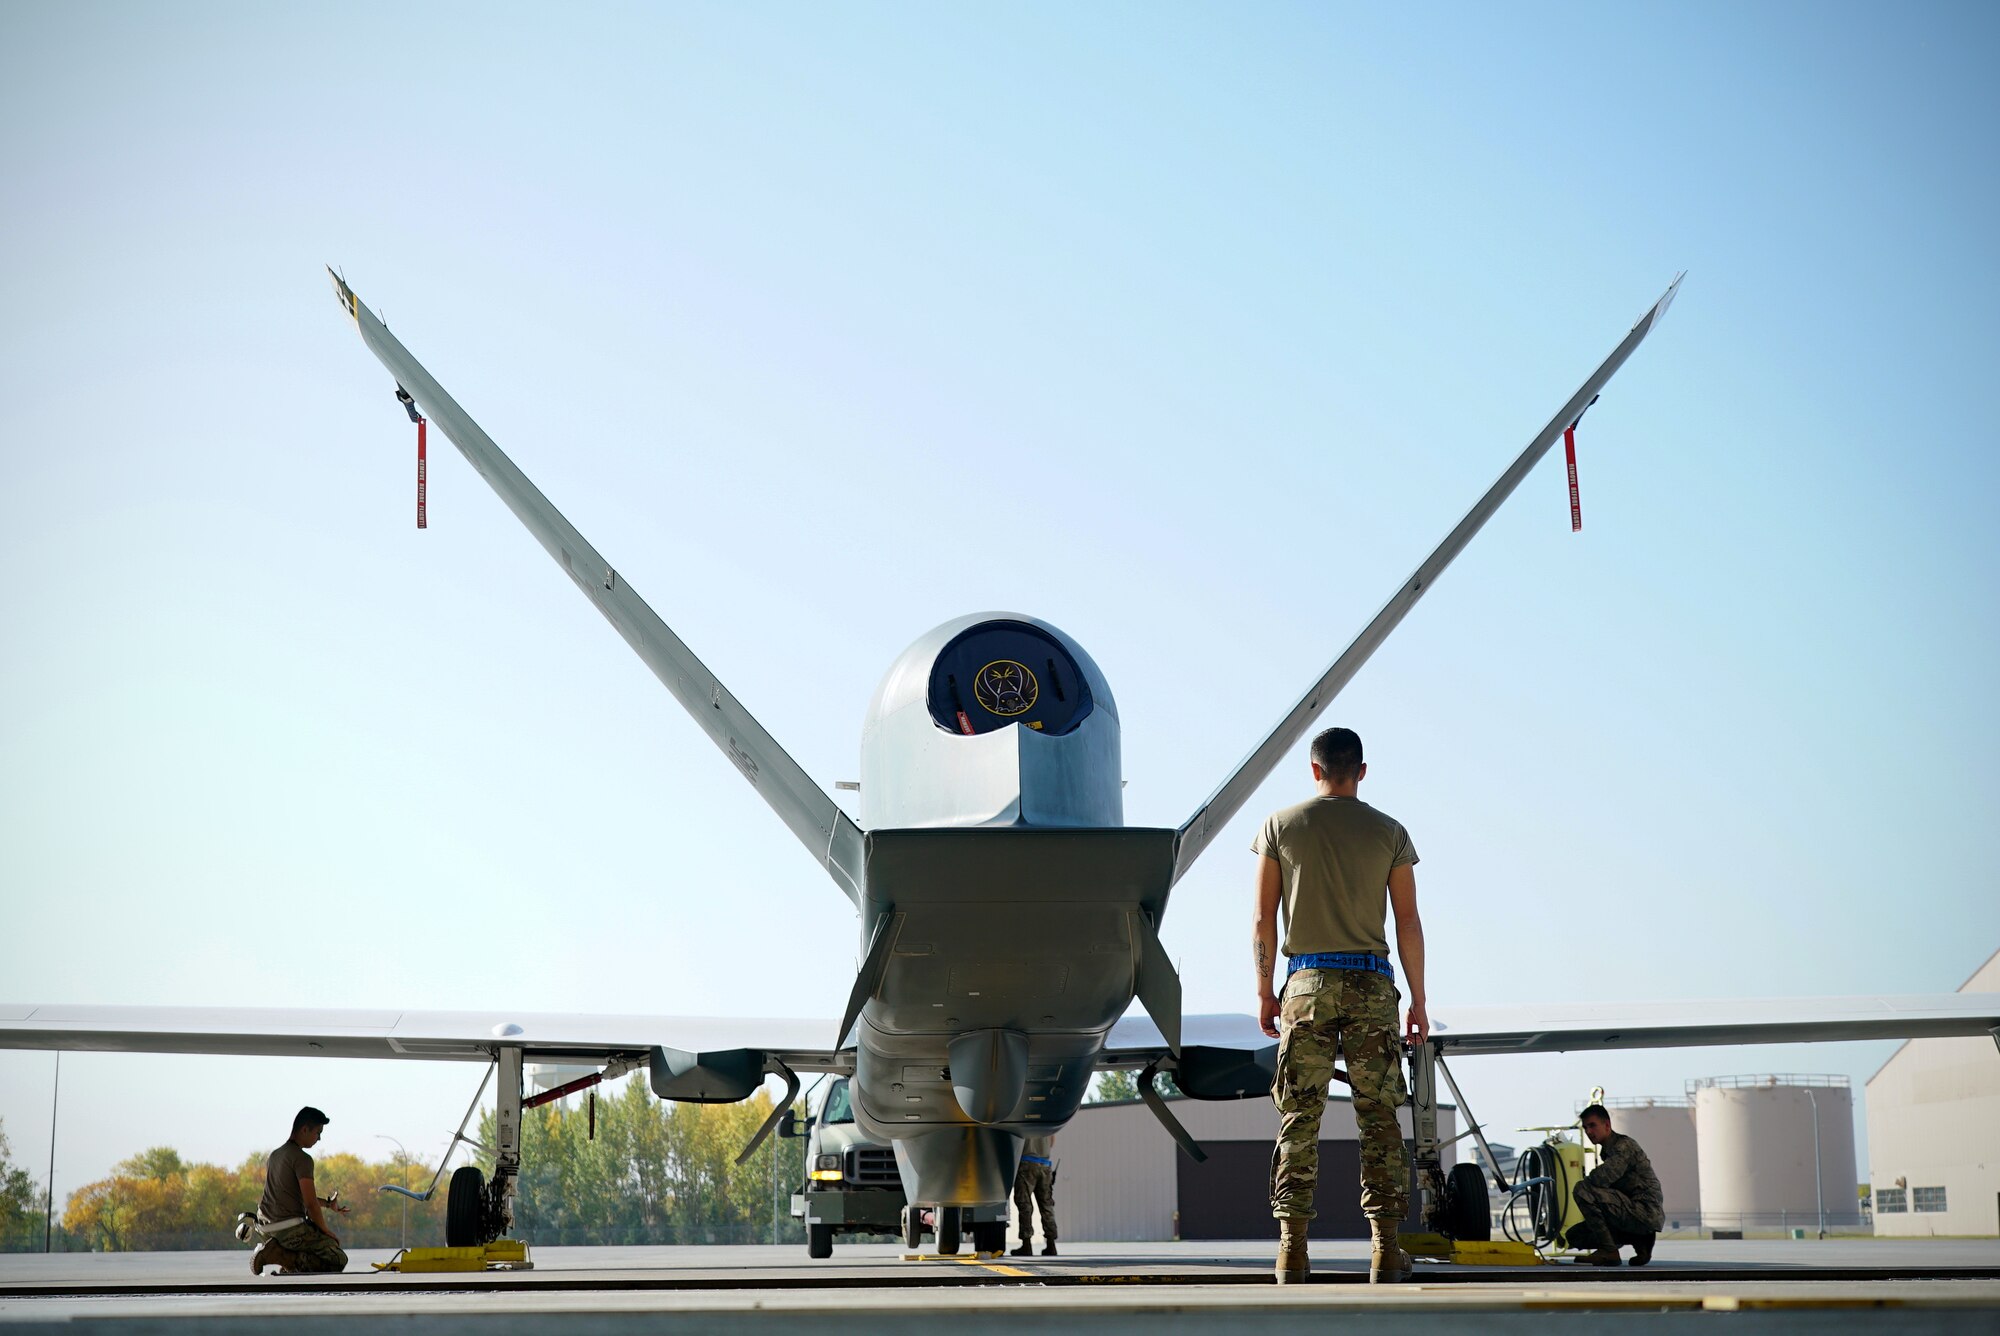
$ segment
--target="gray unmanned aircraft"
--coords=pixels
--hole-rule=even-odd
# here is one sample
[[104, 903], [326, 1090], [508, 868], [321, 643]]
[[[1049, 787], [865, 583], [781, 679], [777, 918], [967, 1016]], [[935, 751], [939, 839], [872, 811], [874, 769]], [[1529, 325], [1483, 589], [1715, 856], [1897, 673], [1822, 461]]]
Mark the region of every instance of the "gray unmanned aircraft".
[[[913, 1245], [917, 1210], [932, 1207], [940, 1251], [955, 1252], [965, 1219], [982, 1251], [1004, 1240], [1004, 1207], [1025, 1137], [1052, 1133], [1072, 1118], [1099, 1068], [1139, 1069], [1145, 1100], [1189, 1154], [1200, 1155], [1152, 1085], [1166, 1071], [1191, 1098], [1240, 1098], [1269, 1093], [1275, 1049], [1250, 1016], [1181, 1016], [1181, 985], [1158, 936], [1171, 888], [1659, 322], [1679, 289], [1678, 277], [1262, 741], [1178, 829], [1123, 825], [1119, 716], [1109, 682], [1076, 640], [1034, 616], [987, 612], [953, 619], [920, 637], [887, 670], [868, 710], [861, 740], [861, 822], [852, 821], [334, 274], [335, 292], [412, 415], [434, 421], [818, 862], [859, 912], [861, 965], [839, 1023], [658, 1017], [66, 1006], [0, 1007], [0, 1047], [380, 1057], [491, 1062], [500, 1076], [493, 1180], [453, 1181], [452, 1219], [472, 1222], [455, 1243], [496, 1239], [510, 1227], [520, 1156], [523, 1063], [589, 1062], [611, 1076], [645, 1065], [660, 1098], [700, 1102], [743, 1101], [775, 1075], [795, 1097], [801, 1071], [848, 1073], [857, 1123], [896, 1150]], [[2000, 1026], [2000, 996], [1903, 997], [1441, 1010], [1430, 1041], [1410, 1054], [1417, 1157], [1433, 1225], [1450, 1216], [1436, 1125], [1436, 1078], [1446, 1054], [1986, 1033]], [[746, 1158], [791, 1107], [789, 1096], [756, 1133]], [[1122, 1018], [1136, 996], [1146, 1017]]]

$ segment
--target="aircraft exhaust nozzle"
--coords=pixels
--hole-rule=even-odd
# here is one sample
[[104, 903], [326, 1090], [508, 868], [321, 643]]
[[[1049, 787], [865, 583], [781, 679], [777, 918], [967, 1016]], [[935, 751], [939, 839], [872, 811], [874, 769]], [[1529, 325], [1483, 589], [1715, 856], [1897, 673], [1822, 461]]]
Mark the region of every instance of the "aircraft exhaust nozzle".
[[975, 1123], [990, 1125], [1010, 1120], [1025, 1102], [1029, 1046], [1028, 1037], [1021, 1032], [996, 1028], [966, 1032], [952, 1040], [947, 1049], [954, 1095], [963, 1113]]

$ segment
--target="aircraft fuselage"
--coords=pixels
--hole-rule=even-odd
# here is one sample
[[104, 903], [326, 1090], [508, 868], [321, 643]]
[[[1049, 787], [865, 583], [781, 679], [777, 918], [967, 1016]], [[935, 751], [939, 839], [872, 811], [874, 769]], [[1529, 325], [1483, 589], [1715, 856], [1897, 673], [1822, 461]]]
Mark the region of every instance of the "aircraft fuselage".
[[862, 741], [862, 826], [867, 833], [861, 903], [862, 955], [879, 960], [877, 982], [856, 1024], [855, 1114], [865, 1131], [895, 1146], [909, 1200], [926, 1205], [972, 1205], [1007, 1198], [1024, 1136], [1048, 1134], [1066, 1123], [1081, 1103], [1106, 1035], [1134, 998], [1145, 935], [1156, 926], [1172, 878], [1173, 830], [1124, 830], [1119, 725], [1110, 686], [1083, 650], [1048, 623], [1010, 613], [957, 618], [920, 638], [889, 668], [871, 704]]

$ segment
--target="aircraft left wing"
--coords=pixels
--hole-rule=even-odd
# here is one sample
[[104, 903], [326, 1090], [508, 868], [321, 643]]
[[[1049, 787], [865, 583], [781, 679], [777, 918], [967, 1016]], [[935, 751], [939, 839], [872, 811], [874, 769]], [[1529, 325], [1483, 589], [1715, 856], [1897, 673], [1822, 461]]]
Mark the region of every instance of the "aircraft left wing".
[[1991, 1035], [2000, 1043], [2000, 993], [1955, 993], [1935, 995], [1820, 997], [1560, 1005], [1433, 1007], [1432, 1036], [1447, 1057], [1463, 1054], [1548, 1052]]
[[462, 1061], [490, 1061], [501, 1046], [524, 1048], [530, 1061], [605, 1061], [649, 1054], [657, 1046], [695, 1055], [748, 1050], [777, 1060], [795, 1071], [852, 1071], [853, 1050], [826, 1047], [831, 1022], [824, 1020], [680, 1017], [643, 1015], [512, 1012], [0, 1004], [0, 1048], [77, 1051]]
[[859, 828], [720, 682], [675, 633], [582, 536], [356, 296], [343, 278], [329, 269], [342, 308], [352, 317], [365, 343], [425, 415], [440, 428], [597, 609], [606, 618], [854, 902], [858, 904], [863, 847]]
[[[1990, 1035], [2000, 1045], [2000, 993], [1943, 994], [1488, 1006], [1431, 1005], [1432, 1037], [1446, 1057], [1465, 1055], [1946, 1037]], [[1276, 1043], [1263, 1035], [1254, 1016], [1243, 1014], [1188, 1016], [1184, 1022], [1183, 1046], [1228, 1050], [1246, 1056]], [[1100, 1059], [1100, 1067], [1138, 1066], [1167, 1054], [1164, 1039], [1149, 1017], [1134, 1013], [1115, 1023]]]

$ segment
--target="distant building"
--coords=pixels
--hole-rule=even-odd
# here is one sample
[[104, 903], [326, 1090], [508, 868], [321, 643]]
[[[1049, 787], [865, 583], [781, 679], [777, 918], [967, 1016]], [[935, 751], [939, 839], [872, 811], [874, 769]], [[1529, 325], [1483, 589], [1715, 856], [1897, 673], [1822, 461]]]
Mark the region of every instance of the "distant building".
[[1475, 1140], [1471, 1143], [1473, 1159], [1490, 1178], [1496, 1171], [1512, 1183], [1518, 1163], [1519, 1153], [1515, 1146], [1497, 1142], [1489, 1143], [1496, 1159], [1488, 1157], [1482, 1144]]
[[[1915, 1039], [1904, 1044], [1865, 1084], [1875, 1234], [1879, 1236], [1992, 1235], [2000, 1232], [2000, 1048], [1993, 1037]], [[2000, 952], [1996, 952], [1961, 986], [1960, 992], [2000, 992]]]
[[1847, 1076], [1788, 1074], [1710, 1077], [1688, 1083], [1694, 1115], [1702, 1221], [1711, 1228], [1853, 1228], [1860, 1224], [1851, 1084]]
[[[1170, 1096], [1168, 1106], [1206, 1152], [1208, 1161], [1199, 1164], [1183, 1153], [1145, 1105], [1135, 1100], [1085, 1104], [1057, 1138], [1053, 1153], [1057, 1168], [1056, 1210], [1063, 1240], [1134, 1241], [1276, 1239], [1278, 1231], [1269, 1208], [1269, 1172], [1279, 1119], [1270, 1098], [1210, 1102]], [[1369, 1232], [1358, 1206], [1359, 1145], [1350, 1099], [1329, 1095], [1322, 1124], [1321, 1171], [1313, 1238], [1364, 1238]], [[1452, 1105], [1439, 1106], [1440, 1138], [1454, 1136], [1456, 1111]], [[1407, 1136], [1410, 1110], [1399, 1113]], [[1416, 1227], [1415, 1193], [1408, 1227]], [[1445, 1163], [1452, 1164], [1452, 1147], [1445, 1148]]]

